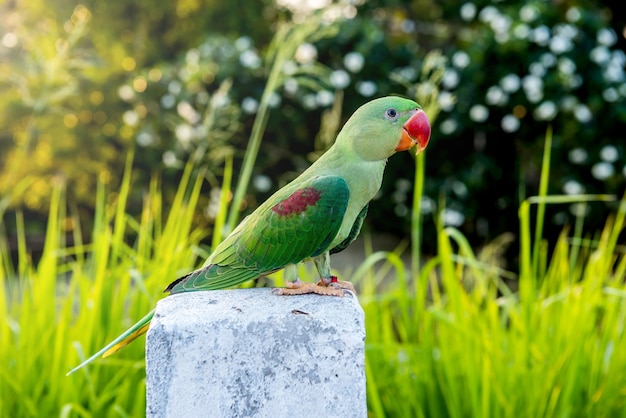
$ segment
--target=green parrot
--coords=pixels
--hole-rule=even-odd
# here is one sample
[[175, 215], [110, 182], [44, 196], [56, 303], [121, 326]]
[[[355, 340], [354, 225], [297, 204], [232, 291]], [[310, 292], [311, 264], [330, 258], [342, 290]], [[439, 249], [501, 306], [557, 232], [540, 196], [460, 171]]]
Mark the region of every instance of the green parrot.
[[[387, 159], [398, 151], [404, 151], [416, 146], [416, 154], [427, 146], [430, 136], [430, 123], [425, 113], [416, 102], [400, 97], [391, 96], [372, 100], [356, 110], [339, 133], [333, 146], [297, 178], [276, 192], [240, 223], [211, 254], [202, 267], [172, 282], [164, 291], [171, 294], [203, 290], [223, 289], [283, 269], [288, 280], [286, 288], [274, 289], [278, 295], [295, 295], [309, 293], [342, 297], [347, 292], [354, 292], [354, 287], [348, 282], [341, 281], [331, 274], [330, 255], [346, 248], [359, 234], [370, 201], [380, 189]], [[68, 375], [97, 359], [111, 355], [147, 331], [155, 311], [153, 310], [134, 325], [99, 351], [70, 371]], [[308, 259], [313, 260], [321, 279], [317, 284], [303, 282], [297, 278], [297, 264]]]

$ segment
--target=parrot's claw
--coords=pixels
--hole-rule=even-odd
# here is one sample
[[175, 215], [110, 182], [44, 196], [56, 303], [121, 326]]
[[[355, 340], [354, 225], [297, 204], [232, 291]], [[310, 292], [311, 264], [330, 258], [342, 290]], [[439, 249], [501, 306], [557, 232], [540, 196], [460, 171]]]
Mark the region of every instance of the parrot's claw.
[[317, 284], [320, 286], [324, 286], [333, 288], [339, 290], [343, 291], [344, 293], [348, 293], [355, 297], [357, 293], [354, 286], [351, 282], [346, 281], [338, 280], [336, 276], [332, 276], [328, 279], [322, 278]]
[[343, 297], [347, 293], [356, 298], [356, 291], [353, 285], [349, 282], [337, 280], [336, 276], [333, 276], [328, 279], [322, 279], [316, 284], [309, 283], [301, 281], [298, 279], [293, 282], [286, 282], [286, 288], [274, 288], [271, 292], [281, 296], [312, 294], [310, 293], [326, 296], [334, 296]]

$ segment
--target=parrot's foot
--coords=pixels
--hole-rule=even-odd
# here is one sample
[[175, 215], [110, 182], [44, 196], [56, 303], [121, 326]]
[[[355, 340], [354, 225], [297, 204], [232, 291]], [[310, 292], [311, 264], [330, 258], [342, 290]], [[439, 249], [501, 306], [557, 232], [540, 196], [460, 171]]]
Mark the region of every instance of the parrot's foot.
[[334, 289], [343, 291], [345, 296], [345, 293], [349, 293], [356, 297], [356, 291], [354, 286], [351, 282], [340, 280], [335, 276], [331, 276], [330, 278], [323, 278], [316, 284], [319, 286], [326, 287], [330, 287]]
[[349, 282], [337, 280], [338, 279], [334, 276], [328, 279], [322, 279], [316, 284], [309, 283], [298, 280], [286, 283], [287, 288], [272, 289], [272, 293], [276, 293], [279, 295], [296, 295], [309, 294], [313, 293], [318, 295], [343, 297], [346, 293], [350, 293], [354, 296], [356, 293], [354, 286]]

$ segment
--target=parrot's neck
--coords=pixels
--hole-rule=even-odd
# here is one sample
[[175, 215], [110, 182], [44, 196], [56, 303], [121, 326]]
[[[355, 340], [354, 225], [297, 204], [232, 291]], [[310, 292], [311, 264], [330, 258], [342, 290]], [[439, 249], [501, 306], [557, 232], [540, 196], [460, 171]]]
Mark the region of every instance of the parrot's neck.
[[362, 202], [362, 206], [368, 203], [379, 190], [382, 182], [383, 174], [387, 160], [366, 161], [351, 153], [347, 153], [343, 150], [333, 146], [302, 174], [308, 178], [317, 175], [336, 175], [341, 177], [347, 182], [350, 189], [350, 199], [356, 199]]

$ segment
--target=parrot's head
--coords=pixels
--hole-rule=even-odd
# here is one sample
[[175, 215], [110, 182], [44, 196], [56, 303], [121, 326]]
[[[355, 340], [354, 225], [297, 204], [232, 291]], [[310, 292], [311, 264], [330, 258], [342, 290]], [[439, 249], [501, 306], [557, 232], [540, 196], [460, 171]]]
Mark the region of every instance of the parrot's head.
[[415, 146], [417, 154], [424, 150], [428, 144], [431, 130], [428, 118], [425, 113], [416, 102], [400, 97], [390, 96], [373, 100], [358, 108], [344, 126], [338, 140], [349, 142], [352, 149], [365, 160], [384, 160], [396, 152], [407, 150]]

